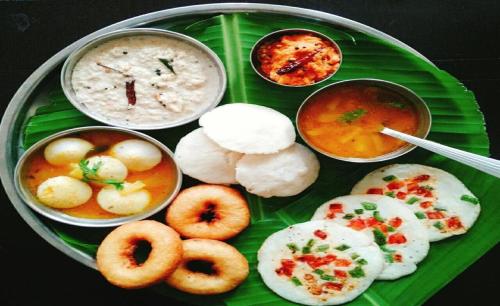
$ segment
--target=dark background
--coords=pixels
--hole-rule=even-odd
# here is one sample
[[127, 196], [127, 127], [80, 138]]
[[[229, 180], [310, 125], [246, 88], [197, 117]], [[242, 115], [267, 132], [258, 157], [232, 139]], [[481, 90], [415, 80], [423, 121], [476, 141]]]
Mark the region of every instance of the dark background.
[[[266, 1], [271, 3], [305, 7], [335, 14], [366, 24], [389, 34], [413, 47], [443, 69], [453, 74], [475, 93], [486, 120], [491, 142], [492, 157], [500, 158], [500, 128], [497, 103], [500, 92], [500, 47], [498, 41], [500, 37], [500, 1], [378, 1], [347, 0], [340, 1]], [[181, 305], [155, 294], [149, 290], [129, 291], [116, 288], [105, 282], [97, 272], [85, 267], [62, 254], [39, 237], [18, 215], [2, 191], [0, 207], [0, 280], [0, 305], [78, 305], [82, 304], [137, 305]], [[35, 69], [60, 49], [85, 35], [118, 21], [152, 11], [205, 2], [201, 1], [123, 1], [0, 2], [0, 108], [2, 113], [16, 90]], [[497, 298], [499, 266], [495, 257], [498, 252], [498, 247], [478, 261], [429, 300], [425, 305], [480, 305], [499, 305]]]

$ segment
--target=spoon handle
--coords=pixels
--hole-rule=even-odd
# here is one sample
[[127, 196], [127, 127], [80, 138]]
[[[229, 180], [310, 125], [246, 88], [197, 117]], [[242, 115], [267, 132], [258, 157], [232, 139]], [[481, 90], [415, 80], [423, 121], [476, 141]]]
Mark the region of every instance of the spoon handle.
[[500, 178], [500, 161], [498, 160], [482, 156], [468, 152], [443, 145], [432, 141], [419, 138], [389, 128], [385, 128], [380, 132], [386, 135], [391, 136], [439, 154], [462, 163], [499, 178]]

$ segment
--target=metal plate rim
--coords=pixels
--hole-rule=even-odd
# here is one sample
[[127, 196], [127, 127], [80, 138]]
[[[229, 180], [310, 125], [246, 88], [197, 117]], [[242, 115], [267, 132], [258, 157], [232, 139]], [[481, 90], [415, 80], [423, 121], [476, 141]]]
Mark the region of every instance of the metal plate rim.
[[364, 24], [336, 15], [315, 10], [289, 6], [267, 4], [245, 3], [219, 3], [215, 4], [205, 4], [179, 7], [152, 12], [127, 19], [110, 25], [83, 37], [58, 52], [46, 61], [29, 76], [19, 88], [10, 101], [6, 109], [0, 124], [0, 140], [5, 144], [0, 147], [0, 177], [5, 191], [13, 206], [26, 223], [39, 235], [51, 245], [63, 253], [77, 261], [93, 269], [97, 269], [94, 259], [87, 254], [68, 245], [46, 226], [42, 222], [37, 214], [28, 207], [21, 199], [15, 190], [13, 172], [15, 167], [6, 162], [12, 157], [12, 136], [17, 114], [24, 105], [27, 99], [40, 82], [73, 51], [82, 46], [94, 38], [105, 33], [129, 27], [139, 27], [156, 21], [188, 15], [226, 13], [249, 12], [257, 12], [283, 14], [320, 20], [331, 24], [344, 26], [388, 41], [412, 53], [433, 65], [427, 58], [411, 47], [391, 36]]

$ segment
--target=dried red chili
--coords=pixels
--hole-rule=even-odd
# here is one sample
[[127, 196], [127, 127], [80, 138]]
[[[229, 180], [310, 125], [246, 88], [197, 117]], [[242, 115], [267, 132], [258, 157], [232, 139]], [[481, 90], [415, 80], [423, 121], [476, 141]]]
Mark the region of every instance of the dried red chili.
[[126, 81], [125, 88], [126, 86], [126, 95], [128, 100], [128, 104], [131, 105], [135, 105], [136, 103], [135, 81], [136, 80], [129, 81], [131, 82]]

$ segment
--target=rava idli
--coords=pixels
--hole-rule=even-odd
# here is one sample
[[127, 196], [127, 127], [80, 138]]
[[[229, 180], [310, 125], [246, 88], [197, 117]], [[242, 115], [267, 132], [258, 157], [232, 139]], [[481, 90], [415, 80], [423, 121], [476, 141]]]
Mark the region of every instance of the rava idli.
[[204, 182], [214, 184], [236, 184], [235, 172], [236, 162], [241, 158], [242, 154], [224, 149], [207, 137], [202, 128], [199, 128], [182, 137], [175, 150], [175, 159], [184, 174]]
[[144, 171], [152, 169], [162, 161], [162, 153], [156, 146], [143, 140], [135, 139], [128, 139], [130, 140], [125, 140], [113, 145], [110, 151], [110, 155], [121, 161], [130, 171]]
[[384, 268], [384, 262], [382, 254], [370, 236], [364, 234], [329, 221], [319, 220], [292, 225], [273, 234], [266, 239], [258, 252], [258, 270], [265, 284], [273, 291], [282, 297], [293, 302], [308, 305], [335, 305], [344, 303], [352, 300], [365, 291]]
[[81, 162], [86, 166], [82, 168], [81, 163], [76, 170], [72, 171], [71, 175], [77, 178], [85, 178], [90, 179], [96, 182], [100, 181], [104, 183], [108, 180], [116, 182], [123, 182], [128, 174], [128, 170], [126, 166], [118, 159], [111, 157], [102, 155], [104, 156], [93, 156], [88, 159]]
[[94, 148], [93, 144], [85, 140], [78, 138], [66, 137], [68, 138], [61, 138], [51, 142], [45, 147], [44, 152], [44, 156], [48, 163], [55, 166], [62, 166], [71, 163], [77, 163], [81, 160], [85, 158], [86, 154]]
[[233, 103], [220, 106], [206, 113], [199, 119], [199, 123], [203, 128], [207, 136], [223, 148], [241, 153], [250, 154], [268, 154], [277, 152], [290, 146], [294, 143], [296, 135], [294, 127], [290, 119], [284, 115], [270, 108], [253, 104], [237, 103]]
[[329, 220], [339, 224], [365, 233], [373, 237], [384, 254], [386, 266], [378, 278], [385, 280], [395, 279], [413, 273], [417, 268], [416, 264], [424, 259], [429, 249], [429, 241], [426, 229], [419, 221], [410, 209], [404, 206], [400, 201], [382, 195], [349, 195], [335, 198], [320, 206], [313, 215], [312, 220]]
[[151, 200], [151, 195], [147, 190], [143, 189], [146, 185], [140, 181], [137, 181], [133, 183], [125, 182], [121, 190], [116, 189], [115, 187], [110, 185], [106, 186], [100, 190], [97, 196], [97, 202], [101, 208], [109, 212], [120, 215], [127, 215], [139, 213], [145, 209], [149, 204]]
[[286, 149], [273, 154], [246, 154], [236, 163], [236, 180], [249, 192], [264, 197], [280, 196], [281, 197], [297, 195], [311, 185], [317, 178], [319, 173], [320, 165], [314, 153], [301, 144], [296, 143]]
[[381, 194], [399, 199], [409, 207], [426, 227], [428, 232], [430, 241], [437, 241], [451, 236], [465, 233], [474, 223], [480, 212], [479, 200], [454, 176], [440, 169], [417, 164], [394, 164], [375, 170], [367, 175], [353, 187], [351, 194]]
[[48, 179], [38, 186], [36, 195], [39, 201], [50, 207], [62, 209], [65, 208], [72, 208], [83, 204], [91, 198], [92, 194], [92, 188], [87, 184], [74, 178], [66, 176], [56, 176]]

